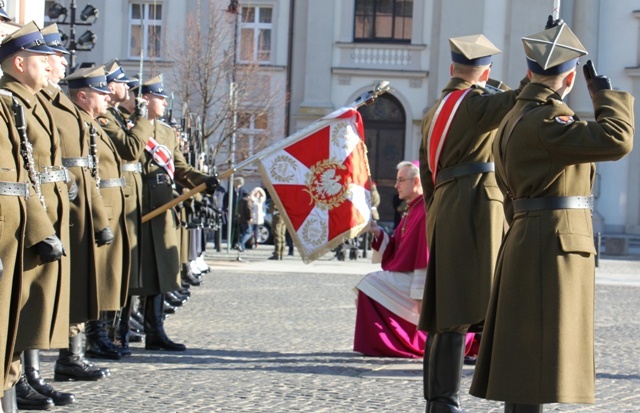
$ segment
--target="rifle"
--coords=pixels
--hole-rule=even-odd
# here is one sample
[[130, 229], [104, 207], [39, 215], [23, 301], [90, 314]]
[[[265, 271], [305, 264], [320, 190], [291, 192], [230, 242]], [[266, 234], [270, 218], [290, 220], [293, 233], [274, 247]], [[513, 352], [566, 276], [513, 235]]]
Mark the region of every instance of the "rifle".
[[37, 195], [41, 203], [46, 211], [46, 205], [44, 197], [41, 190], [40, 178], [35, 166], [35, 162], [33, 156], [33, 145], [29, 142], [26, 130], [27, 128], [26, 118], [23, 105], [14, 97], [13, 98], [12, 108], [14, 113], [16, 126], [21, 142], [20, 152], [23, 157], [28, 174], [34, 186]]

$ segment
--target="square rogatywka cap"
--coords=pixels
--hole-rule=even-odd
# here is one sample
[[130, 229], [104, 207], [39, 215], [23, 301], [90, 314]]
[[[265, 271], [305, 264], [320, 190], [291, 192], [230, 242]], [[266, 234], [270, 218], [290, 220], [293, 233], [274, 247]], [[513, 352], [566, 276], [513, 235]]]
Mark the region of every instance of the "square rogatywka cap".
[[102, 93], [110, 94], [111, 93], [107, 85], [106, 75], [104, 66], [100, 66], [96, 67], [83, 68], [76, 71], [65, 78], [67, 82], [69, 89], [79, 89], [87, 87]]
[[475, 34], [466, 36], [450, 38], [449, 41], [451, 52], [453, 62], [473, 66], [479, 66], [490, 65], [492, 61], [492, 56], [502, 52], [487, 38], [481, 34]]
[[145, 82], [141, 86], [141, 94], [152, 94], [161, 97], [167, 98], [169, 97], [165, 92], [163, 85], [163, 80], [162, 75], [158, 75], [153, 78]]
[[53, 23], [49, 25], [40, 30], [47, 45], [48, 46], [55, 51], [67, 55], [71, 54], [64, 46], [58, 27], [56, 23]]
[[131, 79], [127, 77], [124, 71], [120, 65], [118, 59], [113, 59], [104, 65], [106, 71], [107, 83], [115, 82], [122, 83], [127, 83], [131, 81]]
[[47, 46], [40, 30], [36, 23], [32, 21], [19, 28], [19, 29], [5, 37], [0, 44], [0, 62], [4, 61], [8, 57], [22, 50], [29, 52], [50, 55], [55, 54], [54, 50]]
[[580, 57], [588, 54], [584, 47], [576, 36], [565, 23], [532, 35], [523, 37], [522, 41], [524, 45], [528, 68], [534, 73], [545, 75], [555, 75], [563, 73], [575, 67]]

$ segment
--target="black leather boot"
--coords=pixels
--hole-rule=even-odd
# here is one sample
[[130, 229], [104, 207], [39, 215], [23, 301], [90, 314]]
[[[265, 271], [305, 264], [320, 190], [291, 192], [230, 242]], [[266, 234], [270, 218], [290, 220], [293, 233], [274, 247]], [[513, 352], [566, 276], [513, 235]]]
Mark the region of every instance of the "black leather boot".
[[183, 351], [187, 350], [185, 345], [171, 341], [166, 334], [163, 325], [163, 294], [157, 294], [159, 295], [147, 296], [145, 300], [144, 326], [146, 339], [145, 344], [145, 349], [150, 350]]
[[39, 350], [27, 350], [23, 352], [23, 371], [30, 386], [39, 393], [44, 396], [51, 398], [56, 406], [62, 406], [71, 404], [75, 402], [75, 396], [71, 393], [60, 392], [56, 390], [40, 376], [40, 367]]
[[176, 293], [177, 292], [169, 292], [165, 294], [165, 301], [169, 304], [174, 307], [179, 307], [185, 304], [187, 300], [185, 299], [180, 298]]
[[436, 333], [433, 339], [429, 356], [428, 367], [428, 385], [427, 393], [429, 397], [426, 412], [429, 413], [463, 413], [464, 411], [460, 405], [459, 395], [465, 348], [465, 334], [449, 332], [443, 333]]
[[39, 393], [30, 386], [24, 374], [22, 374], [15, 386], [16, 398], [18, 409], [23, 410], [51, 410], [55, 405], [52, 399]]
[[196, 277], [191, 271], [188, 264], [184, 263], [186, 264], [182, 264], [181, 269], [181, 278], [184, 283], [190, 286], [200, 286], [201, 284], [201, 280]]
[[15, 387], [4, 391], [2, 397], [2, 401], [1, 405], [4, 413], [18, 413], [18, 409], [17, 404]]
[[60, 349], [59, 356], [55, 363], [54, 370], [54, 381], [68, 381], [72, 380], [83, 381], [95, 381], [111, 375], [109, 368], [100, 368], [95, 365], [84, 357], [82, 339], [82, 335], [79, 334], [69, 339], [69, 349]]
[[433, 338], [435, 335], [435, 333], [427, 333], [427, 339], [425, 345], [425, 349], [423, 359], [423, 394], [425, 399], [427, 403], [427, 412], [428, 410], [428, 404], [431, 397], [429, 390], [429, 360], [433, 342]]
[[116, 334], [115, 340], [120, 352], [123, 357], [127, 357], [131, 356], [132, 352], [129, 346], [129, 322], [131, 314], [131, 297], [129, 297], [126, 305], [122, 308], [120, 312], [120, 316], [116, 330], [115, 334]]
[[118, 360], [122, 358], [122, 355], [116, 345], [108, 337], [104, 321], [102, 320], [93, 320], [86, 323], [86, 344], [85, 353], [88, 357], [105, 359]]
[[506, 402], [505, 403], [504, 413], [542, 413], [543, 409], [542, 405], [521, 404]]

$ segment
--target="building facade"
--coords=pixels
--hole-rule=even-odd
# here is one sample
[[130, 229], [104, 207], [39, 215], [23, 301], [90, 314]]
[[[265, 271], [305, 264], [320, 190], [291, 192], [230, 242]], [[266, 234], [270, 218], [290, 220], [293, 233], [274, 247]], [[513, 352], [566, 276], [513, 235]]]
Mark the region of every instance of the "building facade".
[[[373, 105], [362, 109], [372, 174], [382, 195], [382, 220], [391, 221], [393, 213], [392, 198], [396, 164], [403, 159], [417, 159], [421, 136], [420, 126], [423, 114], [433, 105], [448, 80], [450, 60], [448, 38], [482, 32], [503, 51], [493, 59], [492, 77], [515, 87], [527, 71], [520, 37], [542, 30], [554, 1], [500, 0], [255, 0], [248, 1], [210, 0], [92, 0], [91, 4], [100, 9], [99, 18], [88, 28], [98, 36], [92, 51], [78, 52], [77, 62], [104, 62], [118, 56], [129, 74], [138, 72], [140, 48], [147, 52], [144, 64], [144, 76], [170, 72], [176, 65], [170, 50], [189, 47], [188, 38], [195, 20], [206, 32], [212, 13], [226, 15], [229, 35], [220, 37], [221, 50], [234, 53], [237, 71], [252, 66], [251, 82], [269, 91], [268, 108], [255, 112], [263, 98], [240, 102], [237, 143], [244, 145], [242, 157], [250, 156], [273, 140], [278, 140], [301, 129], [330, 112], [353, 101], [380, 80], [389, 80], [392, 89]], [[640, 90], [640, 0], [566, 0], [561, 2], [561, 15], [582, 41], [599, 71], [611, 78], [614, 87], [637, 94]], [[619, 162], [599, 164], [594, 221], [596, 232], [630, 234], [640, 234], [640, 153], [636, 150]], [[583, 120], [593, 118], [593, 111], [587, 89], [579, 73], [577, 85], [567, 101]], [[231, 146], [227, 144], [219, 154], [221, 170], [230, 162]], [[8, 9], [23, 7], [24, 0], [8, 0]], [[173, 90], [186, 87], [173, 79], [167, 86]], [[30, 0], [48, 9], [55, 1]], [[75, 0], [79, 13], [86, 5], [88, 0]], [[72, 0], [59, 0], [68, 8]], [[247, 172], [249, 179], [258, 179], [252, 172]], [[218, 137], [212, 136], [209, 143], [214, 144]], [[86, 27], [79, 27], [77, 37]]]

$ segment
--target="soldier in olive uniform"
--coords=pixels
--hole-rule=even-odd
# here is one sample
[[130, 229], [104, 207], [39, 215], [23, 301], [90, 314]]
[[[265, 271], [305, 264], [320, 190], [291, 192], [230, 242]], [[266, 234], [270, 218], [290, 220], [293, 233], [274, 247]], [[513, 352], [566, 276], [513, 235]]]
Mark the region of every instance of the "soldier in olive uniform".
[[507, 115], [498, 131], [493, 148], [499, 185], [506, 195], [505, 208], [510, 227], [503, 242], [496, 268], [495, 280], [471, 391], [472, 395], [494, 400], [505, 400], [505, 412], [540, 413], [544, 403], [593, 403], [595, 379], [594, 352], [594, 300], [595, 272], [591, 198], [596, 162], [618, 160], [631, 151], [634, 131], [634, 99], [629, 93], [613, 90], [608, 78], [597, 75], [590, 60], [584, 67], [586, 82], [594, 107], [594, 121], [581, 121], [562, 99], [573, 89], [576, 80], [578, 57], [587, 54], [577, 38], [565, 24], [561, 24], [523, 39], [531, 83], [523, 89], [513, 110]]
[[[129, 283], [129, 289], [141, 289], [141, 241], [142, 181], [141, 177], [142, 167], [140, 160], [143, 156], [144, 146], [143, 141], [153, 133], [153, 127], [146, 119], [139, 123], [136, 118], [130, 119], [131, 114], [125, 111], [121, 111], [120, 104], [129, 99], [129, 88], [128, 84], [131, 80], [126, 76], [116, 59], [105, 64], [107, 84], [110, 91], [109, 100], [110, 105], [106, 113], [99, 115], [97, 119], [102, 128], [112, 141], [122, 161], [122, 174], [126, 181], [125, 194], [125, 212], [131, 252]], [[128, 345], [129, 341], [129, 325], [132, 309], [132, 298], [129, 291], [129, 298], [121, 311], [119, 323], [116, 327], [115, 336], [120, 348], [120, 352], [125, 356], [131, 353]], [[140, 137], [137, 140], [134, 135]]]
[[[49, 84], [40, 92], [53, 116], [55, 125], [61, 140], [62, 162], [74, 175], [78, 190], [77, 196], [70, 204], [70, 241], [69, 250], [71, 271], [69, 348], [61, 349], [54, 368], [56, 380], [98, 380], [109, 374], [108, 369], [101, 369], [95, 366], [84, 357], [82, 339], [85, 322], [97, 318], [97, 292], [93, 289], [97, 284], [99, 269], [96, 260], [97, 248], [111, 243], [113, 236], [106, 211], [92, 174], [93, 160], [85, 124], [80, 117], [80, 112], [57, 84], [65, 77], [67, 63], [66, 56], [70, 53], [63, 47], [56, 23], [43, 28], [42, 33], [47, 45], [57, 53], [48, 57], [51, 68], [49, 75]], [[39, 369], [37, 355], [32, 353], [30, 360], [33, 364], [31, 370], [36, 373]], [[27, 367], [27, 377], [34, 388], [43, 393], [34, 383], [38, 377], [31, 377]], [[57, 397], [52, 397], [57, 405], [64, 403]]]
[[[461, 412], [459, 398], [460, 381], [465, 349], [465, 335], [471, 326], [483, 323], [488, 303], [495, 262], [504, 229], [502, 194], [496, 184], [491, 149], [494, 133], [502, 119], [515, 103], [515, 99], [520, 89], [498, 93], [487, 86], [493, 56], [501, 51], [483, 35], [473, 35], [449, 39], [452, 61], [451, 68], [452, 78], [444, 89], [441, 98], [426, 114], [422, 123], [422, 142], [420, 150], [421, 180], [427, 207], [427, 234], [430, 253], [419, 328], [429, 333], [424, 355], [424, 393], [428, 412]], [[464, 251], [465, 259], [460, 260], [460, 251]]]
[[[174, 180], [184, 188], [193, 188], [203, 183], [207, 183], [207, 191], [214, 192], [218, 184], [217, 178], [197, 171], [186, 162], [180, 150], [172, 127], [158, 120], [163, 116], [167, 104], [161, 76], [157, 76], [140, 85], [142, 98], [138, 110], [142, 112], [148, 110], [147, 117], [153, 124], [154, 130], [151, 138], [135, 137], [144, 143], [145, 149], [142, 160], [143, 166], [143, 215], [173, 200], [172, 184]], [[135, 291], [138, 295], [146, 296], [144, 320], [146, 337], [145, 348], [151, 350], [185, 351], [186, 347], [170, 340], [165, 333], [163, 325], [163, 294], [180, 289], [180, 263], [176, 227], [177, 223], [173, 210], [169, 210], [143, 224], [142, 231], [143, 260], [142, 265], [142, 288]], [[139, 118], [138, 122], [145, 121]]]
[[[0, 220], [2, 224], [2, 230], [0, 234], [0, 262], [2, 266], [0, 273], [0, 381], [1, 389], [8, 387], [7, 376], [11, 358], [6, 358], [6, 354], [12, 354], [18, 325], [21, 289], [30, 286], [22, 282], [24, 267], [31, 268], [38, 265], [37, 255], [29, 254], [25, 257], [24, 252], [26, 248], [37, 249], [36, 245], [56, 232], [40, 201], [35, 195], [35, 190], [29, 179], [24, 159], [20, 152], [23, 145], [14, 122], [14, 111], [6, 105], [5, 96], [11, 97], [7, 91], [0, 90], [0, 125], [0, 191]], [[6, 413], [17, 410], [14, 386], [2, 394], [2, 408]], [[7, 15], [0, 7], [0, 16]]]
[[97, 283], [97, 308], [100, 317], [87, 323], [87, 354], [95, 357], [117, 359], [122, 357], [120, 350], [107, 336], [105, 321], [107, 311], [117, 312], [126, 304], [130, 266], [130, 248], [124, 211], [125, 207], [124, 189], [127, 183], [121, 173], [121, 160], [112, 141], [94, 119], [106, 113], [108, 106], [108, 97], [111, 93], [107, 85], [104, 67], [100, 67], [81, 69], [67, 77], [70, 99], [80, 110], [81, 117], [89, 134], [89, 139], [97, 154], [97, 163], [94, 161], [94, 177], [98, 183], [114, 237], [113, 242], [108, 248], [100, 249], [97, 253], [97, 260], [100, 271]]
[[53, 400], [40, 394], [29, 385], [25, 375], [21, 373], [20, 355], [23, 350], [58, 348], [67, 347], [69, 323], [69, 263], [66, 257], [59, 259], [64, 252], [64, 245], [69, 245], [69, 174], [62, 164], [59, 136], [53, 124], [51, 114], [38, 96], [38, 92], [48, 84], [47, 73], [51, 70], [46, 56], [55, 53], [46, 44], [36, 24], [32, 21], [3, 39], [0, 48], [0, 61], [4, 74], [0, 82], [0, 86], [13, 96], [1, 95], [6, 104], [11, 106], [15, 101], [24, 111], [26, 122], [26, 134], [31, 145], [33, 164], [29, 175], [36, 190], [35, 196], [41, 201], [56, 232], [38, 244], [38, 249], [27, 248], [24, 253], [24, 262], [30, 266], [24, 268], [20, 316], [9, 380], [9, 384], [16, 383], [16, 396], [18, 407], [36, 409], [53, 407]]

